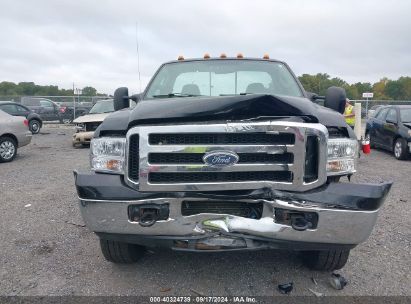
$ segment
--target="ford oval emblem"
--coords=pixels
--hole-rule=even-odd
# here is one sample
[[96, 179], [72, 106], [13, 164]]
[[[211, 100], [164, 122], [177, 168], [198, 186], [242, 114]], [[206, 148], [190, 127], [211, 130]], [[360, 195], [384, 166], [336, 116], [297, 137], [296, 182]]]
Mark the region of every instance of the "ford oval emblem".
[[216, 167], [222, 167], [231, 166], [237, 163], [239, 159], [239, 157], [236, 153], [229, 151], [214, 151], [212, 152], [206, 153], [203, 158], [204, 163], [209, 166]]

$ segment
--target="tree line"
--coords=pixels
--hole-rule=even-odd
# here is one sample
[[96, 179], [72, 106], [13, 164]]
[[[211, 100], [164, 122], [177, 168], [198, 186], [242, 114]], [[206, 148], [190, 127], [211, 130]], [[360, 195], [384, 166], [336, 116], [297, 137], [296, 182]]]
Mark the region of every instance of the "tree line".
[[[362, 93], [367, 92], [374, 92], [374, 100], [411, 100], [411, 77], [401, 77], [396, 80], [392, 80], [387, 78], [383, 78], [379, 81], [374, 83], [364, 82], [358, 82], [351, 85], [342, 79], [337, 77], [331, 78], [331, 76], [325, 73], [319, 73], [315, 75], [305, 74], [298, 77], [306, 91], [321, 95], [325, 95], [326, 89], [332, 86], [336, 86], [343, 87], [346, 91], [348, 99], [362, 99]], [[60, 89], [54, 85], [37, 85], [33, 82], [24, 82], [16, 83], [4, 81], [0, 83], [0, 96], [63, 96], [73, 96], [73, 89]], [[98, 93], [96, 89], [90, 86], [87, 86], [82, 89], [82, 96], [90, 96], [107, 95]]]
[[374, 92], [374, 100], [411, 100], [411, 77], [401, 77], [396, 80], [392, 80], [385, 77], [375, 83], [363, 82], [358, 82], [351, 85], [342, 79], [337, 77], [331, 78], [327, 73], [319, 73], [315, 75], [305, 74], [298, 77], [306, 91], [315, 93], [319, 95], [324, 96], [327, 88], [334, 86], [342, 87], [346, 90], [347, 98], [357, 100], [362, 98], [362, 93], [367, 92]]
[[[33, 82], [22, 82], [16, 83], [5, 81], [0, 82], [0, 96], [73, 96], [73, 89], [59, 89], [58, 86], [52, 85], [37, 85]], [[82, 89], [82, 96], [90, 96], [107, 95], [98, 93], [96, 89], [90, 86], [87, 86]]]

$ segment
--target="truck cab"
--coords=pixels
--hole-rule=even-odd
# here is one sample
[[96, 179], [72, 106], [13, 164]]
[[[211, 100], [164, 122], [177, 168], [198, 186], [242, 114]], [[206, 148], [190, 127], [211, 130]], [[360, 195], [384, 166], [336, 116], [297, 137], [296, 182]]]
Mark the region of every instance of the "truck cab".
[[340, 88], [328, 88], [323, 107], [313, 102], [318, 96], [307, 93], [286, 63], [265, 56], [261, 58], [227, 57], [212, 58], [208, 55], [198, 59], [179, 59], [161, 65], [143, 93], [130, 96], [127, 88], [118, 88], [114, 95], [114, 113], [108, 116], [95, 132], [90, 148], [91, 171], [86, 172], [74, 171], [81, 212], [86, 225], [99, 236], [102, 252], [107, 260], [119, 263], [137, 262], [147, 247], [163, 247], [188, 251], [218, 251], [268, 249], [284, 249], [301, 251], [304, 262], [314, 269], [333, 270], [342, 268], [347, 261], [350, 250], [368, 238], [375, 224], [379, 210], [391, 186], [390, 182], [375, 185], [340, 182], [341, 177], [354, 175], [357, 169], [358, 142], [353, 131], [344, 121], [345, 92]]

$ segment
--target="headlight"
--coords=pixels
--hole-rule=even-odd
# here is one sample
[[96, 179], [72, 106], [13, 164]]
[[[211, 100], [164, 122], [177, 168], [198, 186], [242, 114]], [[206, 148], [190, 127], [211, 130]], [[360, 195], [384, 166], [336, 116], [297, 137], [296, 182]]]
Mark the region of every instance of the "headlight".
[[107, 172], [111, 173], [124, 174], [125, 156], [126, 138], [105, 137], [100, 138], [96, 138], [91, 140], [90, 147], [90, 161], [92, 170], [99, 172]]
[[328, 142], [327, 175], [338, 175], [351, 174], [356, 172], [356, 159], [358, 156], [358, 141], [354, 139], [342, 138], [337, 138], [335, 139], [329, 139]]
[[75, 128], [77, 132], [81, 131], [85, 131], [85, 125], [82, 123], [77, 123], [75, 126]]

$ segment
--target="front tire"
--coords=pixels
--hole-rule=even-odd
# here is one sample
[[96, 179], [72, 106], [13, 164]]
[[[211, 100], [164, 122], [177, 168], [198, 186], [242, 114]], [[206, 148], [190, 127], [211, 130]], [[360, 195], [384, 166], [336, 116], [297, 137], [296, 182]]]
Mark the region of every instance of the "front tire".
[[132, 244], [123, 242], [100, 239], [100, 244], [101, 250], [106, 260], [114, 263], [129, 264], [137, 262], [145, 253], [145, 247], [136, 244]]
[[348, 260], [350, 250], [343, 249], [341, 250], [336, 250], [314, 251], [309, 251], [303, 252], [303, 260], [304, 264], [310, 268], [315, 270], [326, 271], [332, 271], [340, 269], [344, 267]]
[[397, 138], [394, 144], [394, 156], [399, 160], [404, 160], [408, 158], [407, 144], [405, 140], [402, 138]]
[[15, 157], [17, 153], [17, 143], [13, 138], [6, 136], [0, 138], [0, 163], [9, 162], [11, 162]]
[[38, 120], [34, 119], [32, 119], [31, 121], [30, 119], [29, 126], [29, 130], [30, 130], [32, 134], [37, 134], [39, 133], [41, 128], [41, 124]]

